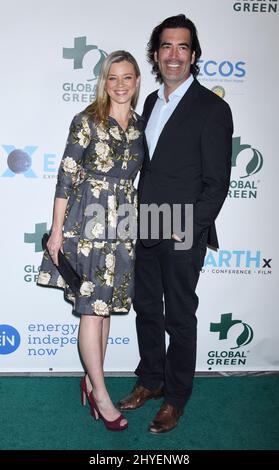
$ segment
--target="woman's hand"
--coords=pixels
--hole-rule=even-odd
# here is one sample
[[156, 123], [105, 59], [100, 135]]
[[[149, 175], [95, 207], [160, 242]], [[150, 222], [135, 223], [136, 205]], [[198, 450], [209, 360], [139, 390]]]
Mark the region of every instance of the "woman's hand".
[[58, 267], [58, 253], [62, 246], [63, 242], [63, 238], [62, 231], [57, 232], [53, 231], [55, 232], [52, 232], [50, 237], [47, 243], [47, 248], [50, 255], [54, 264]]

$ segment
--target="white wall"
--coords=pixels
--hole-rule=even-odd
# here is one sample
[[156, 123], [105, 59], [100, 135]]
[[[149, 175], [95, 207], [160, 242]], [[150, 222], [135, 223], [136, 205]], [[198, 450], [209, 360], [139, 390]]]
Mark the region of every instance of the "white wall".
[[[279, 370], [278, 353], [278, 268], [278, 200], [276, 188], [279, 173], [277, 153], [278, 65], [275, 47], [278, 40], [278, 1], [182, 0], [152, 2], [145, 0], [136, 3], [126, 0], [111, 2], [60, 0], [48, 3], [41, 0], [10, 0], [1, 7], [0, 49], [1, 65], [0, 90], [1, 116], [0, 162], [1, 220], [1, 281], [2, 303], [0, 321], [0, 372], [57, 372], [82, 370], [76, 347], [78, 320], [71, 313], [71, 307], [64, 302], [62, 291], [37, 287], [35, 281], [42, 254], [38, 249], [41, 233], [50, 228], [57, 168], [64, 148], [69, 124], [73, 116], [89, 103], [96, 81], [90, 81], [102, 50], [108, 53], [117, 49], [127, 49], [137, 58], [142, 72], [142, 88], [138, 109], [140, 113], [146, 95], [157, 87], [145, 57], [146, 44], [153, 28], [165, 18], [180, 13], [185, 13], [197, 26], [203, 51], [199, 80], [207, 87], [221, 86], [232, 109], [235, 127], [234, 135], [235, 153], [238, 157], [232, 171], [231, 192], [217, 221], [220, 246], [220, 253], [208, 252], [198, 289], [200, 300], [198, 314], [199, 326], [197, 371], [218, 370]], [[134, 311], [127, 316], [113, 317], [106, 366], [106, 371], [133, 371], [138, 361]], [[84, 56], [83, 67], [74, 69], [73, 60], [63, 58], [63, 48], [73, 48], [75, 38], [86, 37], [86, 44], [97, 46]]]

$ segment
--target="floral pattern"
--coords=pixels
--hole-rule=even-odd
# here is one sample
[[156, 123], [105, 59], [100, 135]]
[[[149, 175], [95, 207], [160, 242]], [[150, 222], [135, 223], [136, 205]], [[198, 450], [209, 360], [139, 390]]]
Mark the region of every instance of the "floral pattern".
[[88, 257], [92, 249], [92, 242], [89, 240], [84, 240], [80, 239], [78, 243], [77, 250], [78, 255], [80, 253], [81, 253], [85, 256]]
[[[139, 116], [133, 113], [125, 132], [113, 118], [109, 117], [108, 126], [101, 124], [95, 125], [85, 111], [75, 116], [71, 124], [67, 143], [59, 169], [55, 197], [68, 199], [63, 230], [63, 250], [73, 267], [79, 274], [82, 280], [79, 292], [75, 296], [58, 271], [47, 252], [44, 254], [38, 278], [38, 284], [64, 289], [66, 298], [74, 304], [74, 311], [78, 314], [108, 316], [112, 313], [129, 313], [133, 296], [133, 289], [135, 240], [130, 231], [130, 227], [125, 225], [122, 231], [118, 230], [118, 225], [121, 220], [118, 209], [121, 204], [130, 204], [134, 209], [133, 217], [137, 217], [137, 197], [133, 182], [143, 162], [143, 121]], [[104, 208], [105, 222], [90, 211], [90, 207], [97, 203]], [[111, 231], [115, 236], [108, 236]]]

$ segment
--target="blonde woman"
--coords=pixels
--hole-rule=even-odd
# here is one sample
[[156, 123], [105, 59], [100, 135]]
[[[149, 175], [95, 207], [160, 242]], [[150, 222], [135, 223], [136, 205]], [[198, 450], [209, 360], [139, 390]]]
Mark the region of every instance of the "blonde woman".
[[[85, 405], [87, 397], [94, 419], [101, 418], [108, 429], [118, 431], [126, 429], [128, 425], [127, 421], [114, 406], [105, 385], [103, 368], [110, 323], [110, 313], [129, 313], [133, 292], [135, 238], [130, 234], [125, 224], [124, 234], [117, 229], [121, 220], [118, 209], [123, 205], [129, 205], [136, 218], [136, 193], [133, 182], [143, 162], [143, 121], [134, 111], [139, 92], [140, 74], [138, 64], [132, 55], [125, 51], [117, 51], [110, 54], [103, 63], [97, 86], [96, 100], [83, 111], [75, 116], [71, 124], [68, 140], [59, 170], [55, 196], [53, 221], [51, 232], [44, 255], [38, 280], [38, 284], [63, 288], [67, 299], [74, 303], [74, 313], [80, 315], [79, 340], [79, 349], [86, 372], [81, 382], [82, 404]], [[81, 287], [75, 294], [67, 285], [57, 269], [58, 261], [58, 253], [61, 249], [81, 278]]]

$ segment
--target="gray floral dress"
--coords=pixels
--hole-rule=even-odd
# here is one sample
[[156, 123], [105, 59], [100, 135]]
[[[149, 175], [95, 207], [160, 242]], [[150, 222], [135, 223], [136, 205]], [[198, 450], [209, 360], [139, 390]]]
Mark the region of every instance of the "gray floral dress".
[[81, 277], [82, 281], [79, 292], [75, 296], [58, 271], [47, 252], [44, 253], [37, 284], [63, 288], [67, 299], [74, 303], [74, 313], [103, 316], [108, 316], [112, 313], [120, 313], [129, 312], [134, 291], [134, 252], [136, 237], [137, 195], [132, 183], [143, 163], [143, 119], [134, 112], [129, 122], [128, 127], [125, 132], [113, 118], [109, 117], [108, 126], [96, 125], [86, 113], [82, 112], [76, 115], [71, 123], [69, 135], [64, 154], [59, 169], [55, 196], [59, 198], [68, 198], [63, 230], [63, 251], [71, 264]]

